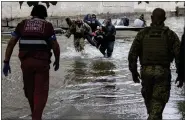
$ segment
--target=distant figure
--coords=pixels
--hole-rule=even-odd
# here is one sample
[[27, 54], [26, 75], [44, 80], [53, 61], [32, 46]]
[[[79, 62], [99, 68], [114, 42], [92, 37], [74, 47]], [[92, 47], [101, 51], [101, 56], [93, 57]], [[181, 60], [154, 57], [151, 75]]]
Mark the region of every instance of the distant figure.
[[144, 18], [144, 14], [140, 14], [142, 15], [138, 18], [144, 22], [144, 26], [142, 27], [146, 27], [146, 22]]
[[98, 48], [99, 49], [102, 44], [103, 44], [105, 36], [105, 32], [103, 31], [102, 27], [98, 27], [96, 31], [95, 30], [94, 34], [95, 32], [94, 37], [93, 39], [96, 44], [96, 48]]
[[88, 14], [84, 17], [83, 22], [84, 22], [88, 24], [88, 26], [91, 22], [91, 18], [92, 18], [91, 14]]
[[69, 30], [67, 30], [66, 36], [68, 39], [71, 35], [72, 33], [74, 36], [74, 46], [76, 51], [78, 52], [82, 52], [84, 49], [85, 44], [84, 42], [85, 38], [85, 34], [92, 34], [92, 32], [90, 27], [86, 22], [85, 24], [82, 20], [78, 19], [74, 22], [73, 21], [70, 27], [69, 25]]
[[92, 14], [91, 21], [91, 22], [92, 23], [88, 24], [91, 28], [93, 33], [94, 32], [96, 31], [98, 26], [100, 26], [98, 27], [102, 26], [100, 22], [96, 19], [96, 15], [94, 14]]
[[[176, 33], [173, 31], [168, 27], [164, 25], [164, 21], [166, 20], [166, 14], [164, 10], [160, 8], [156, 8], [152, 13], [151, 20], [152, 18], [152, 22], [150, 27], [146, 27], [138, 33], [134, 40], [130, 49], [128, 57], [129, 65], [129, 70], [131, 71], [133, 80], [136, 83], [140, 83], [140, 78], [142, 87], [141, 91], [147, 110], [148, 115], [148, 120], [162, 120], [162, 114], [167, 102], [168, 102], [170, 96], [171, 82], [171, 77], [170, 62], [171, 64], [175, 58], [176, 67], [177, 69], [176, 73], [179, 69], [179, 59], [180, 41]], [[141, 68], [141, 77], [138, 72], [137, 67], [137, 63], [138, 57], [140, 62]], [[182, 87], [182, 81], [178, 75], [176, 82], [179, 81], [178, 87]]]
[[71, 18], [67, 18], [65, 19], [69, 27], [76, 21], [69, 19]]
[[179, 15], [179, 7], [177, 5], [175, 13], [176, 17], [180, 16]]
[[145, 27], [146, 25], [146, 21], [144, 19], [144, 15], [142, 14], [139, 18], [134, 21], [134, 26], [137, 27]]
[[122, 19], [121, 17], [121, 24], [119, 25], [129, 26], [129, 20], [125, 15]]
[[[92, 30], [90, 30], [91, 32], [88, 32], [86, 31], [84, 32], [84, 38], [87, 39], [87, 40], [92, 46], [96, 46], [96, 44], [94, 43], [94, 41], [92, 40]], [[75, 21], [73, 20], [73, 21], [70, 18], [66, 18], [66, 21], [69, 27], [69, 28], [74, 28], [75, 27]], [[72, 30], [71, 33], [74, 33], [75, 31], [72, 31], [76, 29], [71, 29]], [[88, 24], [83, 22], [83, 24], [86, 24], [88, 26]], [[90, 27], [90, 26], [89, 26]], [[90, 28], [91, 29], [91, 28]]]
[[108, 58], [112, 56], [112, 51], [113, 53], [115, 39], [116, 31], [115, 27], [112, 23], [111, 18], [107, 18], [109, 19], [106, 19], [106, 24], [104, 28], [103, 26], [103, 31], [105, 32], [105, 36], [102, 44], [100, 47], [100, 52], [105, 56], [103, 57], [108, 57]]
[[85, 16], [83, 21], [86, 23], [91, 27], [93, 33], [94, 32], [95, 32], [97, 28], [97, 26], [102, 26], [100, 22], [96, 19], [96, 15], [94, 14], [91, 15], [89, 14]]

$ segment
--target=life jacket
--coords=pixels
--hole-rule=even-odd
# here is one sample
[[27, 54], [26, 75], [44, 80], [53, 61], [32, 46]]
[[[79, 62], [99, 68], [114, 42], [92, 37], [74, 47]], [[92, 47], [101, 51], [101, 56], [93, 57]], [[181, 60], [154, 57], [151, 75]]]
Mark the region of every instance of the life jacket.
[[52, 30], [50, 23], [42, 19], [37, 18], [33, 18], [31, 19], [23, 20], [20, 24], [20, 31], [21, 37], [19, 41], [19, 57], [21, 60], [29, 56], [29, 57], [33, 57], [37, 59], [45, 60], [49, 60], [52, 54], [51, 53], [51, 44], [49, 38], [52, 37], [48, 35], [51, 34], [51, 30]]
[[140, 61], [141, 61], [141, 65], [160, 65], [169, 67], [173, 59], [172, 55], [170, 51], [171, 41], [169, 41], [168, 35], [167, 33], [169, 29], [168, 27], [161, 27], [163, 28], [155, 27], [146, 27], [148, 28], [143, 29], [147, 31], [145, 37], [144, 35], [144, 39], [142, 41], [142, 53]]

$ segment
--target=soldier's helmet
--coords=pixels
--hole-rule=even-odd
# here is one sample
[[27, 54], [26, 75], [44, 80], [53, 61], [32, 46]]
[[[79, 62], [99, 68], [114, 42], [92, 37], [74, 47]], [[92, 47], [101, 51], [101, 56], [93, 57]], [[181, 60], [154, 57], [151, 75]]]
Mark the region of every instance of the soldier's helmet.
[[44, 18], [48, 17], [47, 12], [47, 10], [45, 6], [41, 5], [35, 5], [32, 10], [31, 12], [31, 16], [36, 17], [43, 19], [46, 19]]

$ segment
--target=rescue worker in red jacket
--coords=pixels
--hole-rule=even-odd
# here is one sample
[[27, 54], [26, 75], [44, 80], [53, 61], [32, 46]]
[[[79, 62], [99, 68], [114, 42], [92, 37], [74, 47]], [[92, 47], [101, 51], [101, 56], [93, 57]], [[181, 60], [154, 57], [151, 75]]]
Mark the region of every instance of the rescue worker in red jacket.
[[55, 35], [54, 29], [51, 23], [46, 21], [45, 19], [47, 16], [47, 12], [46, 8], [42, 5], [37, 5], [33, 7], [31, 14], [32, 18], [30, 19], [26, 19], [19, 23], [16, 28], [14, 32], [12, 33], [12, 37], [9, 42], [6, 50], [4, 64], [3, 72], [5, 76], [8, 76], [8, 72], [10, 72], [11, 71], [9, 63], [11, 55], [16, 44], [19, 40], [19, 58], [21, 62], [21, 67], [23, 75], [24, 90], [26, 98], [27, 98], [31, 109], [32, 115], [32, 120], [41, 120], [44, 107], [45, 107], [47, 101], [49, 88], [49, 75], [50, 63], [51, 63], [50, 59], [52, 55], [51, 50], [52, 49], [54, 53], [55, 57], [55, 61], [53, 65], [56, 72], [59, 68], [60, 52], [60, 48]]

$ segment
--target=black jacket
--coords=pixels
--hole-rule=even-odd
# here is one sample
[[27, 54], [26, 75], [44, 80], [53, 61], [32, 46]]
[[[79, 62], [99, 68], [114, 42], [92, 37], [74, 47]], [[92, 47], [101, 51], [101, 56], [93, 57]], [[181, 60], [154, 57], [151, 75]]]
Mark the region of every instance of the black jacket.
[[180, 49], [180, 57], [179, 61], [180, 59], [179, 68], [179, 72], [178, 70], [179, 73], [179, 77], [180, 75], [181, 79], [182, 77], [185, 82], [184, 76], [185, 70], [185, 32], [182, 37]]
[[116, 30], [114, 25], [111, 24], [106, 26], [103, 28], [103, 31], [105, 31], [105, 41], [115, 41]]

